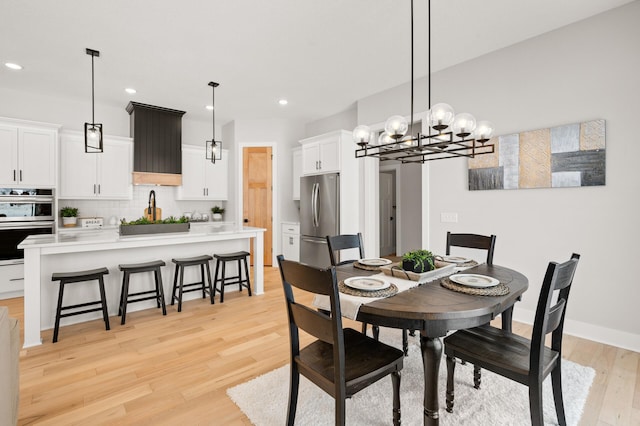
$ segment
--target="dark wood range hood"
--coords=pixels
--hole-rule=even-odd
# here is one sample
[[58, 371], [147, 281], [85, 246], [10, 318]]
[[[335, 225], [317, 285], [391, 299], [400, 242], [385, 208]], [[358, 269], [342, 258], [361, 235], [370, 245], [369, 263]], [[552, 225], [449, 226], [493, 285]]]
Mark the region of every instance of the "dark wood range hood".
[[138, 184], [177, 186], [181, 185], [182, 153], [181, 133], [182, 129], [182, 117], [186, 112], [167, 108], [133, 102], [129, 102], [126, 109], [130, 116], [130, 135], [134, 140], [133, 184]]

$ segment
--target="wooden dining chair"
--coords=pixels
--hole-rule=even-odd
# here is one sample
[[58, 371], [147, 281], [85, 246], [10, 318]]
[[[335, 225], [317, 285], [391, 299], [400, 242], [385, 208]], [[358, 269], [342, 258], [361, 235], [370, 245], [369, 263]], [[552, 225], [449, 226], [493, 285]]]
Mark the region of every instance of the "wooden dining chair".
[[[468, 361], [490, 371], [525, 385], [529, 388], [530, 415], [532, 425], [543, 425], [542, 387], [544, 379], [551, 374], [553, 392], [557, 418], [560, 425], [566, 425], [562, 393], [561, 370], [563, 325], [572, 282], [580, 256], [574, 253], [569, 261], [561, 264], [550, 262], [546, 272], [539, 297], [531, 340], [504, 330], [487, 325], [466, 330], [457, 331], [444, 339], [447, 369], [446, 410], [452, 413], [454, 402], [454, 384], [455, 358]], [[545, 336], [552, 334], [550, 347], [545, 346]], [[474, 387], [479, 390], [480, 378], [474, 376]]]
[[[291, 370], [290, 389], [287, 417], [287, 424], [292, 426], [295, 421], [300, 373], [335, 399], [335, 425], [345, 425], [345, 400], [384, 377], [391, 375], [393, 388], [393, 425], [400, 425], [400, 372], [403, 367], [403, 352], [378, 341], [350, 328], [343, 329], [339, 295], [335, 268], [321, 269], [291, 261], [286, 260], [279, 254], [278, 260], [286, 301], [289, 323], [291, 358], [290, 366]], [[329, 313], [319, 312], [312, 307], [298, 302], [294, 298], [293, 287], [304, 291], [329, 296], [331, 309]], [[300, 347], [299, 329], [318, 339], [304, 347]]]
[[450, 255], [450, 249], [452, 246], [459, 247], [486, 250], [487, 254], [486, 262], [489, 266], [493, 264], [493, 258], [496, 239], [496, 235], [487, 236], [475, 234], [462, 233], [452, 234], [451, 232], [447, 232], [446, 249], [446, 255]]
[[[355, 234], [346, 234], [331, 236], [326, 236], [332, 266], [335, 266], [352, 263], [359, 259], [364, 258], [364, 247], [361, 233]], [[340, 254], [343, 250], [354, 249], [358, 248], [360, 257], [356, 259], [337, 260], [341, 259]]]

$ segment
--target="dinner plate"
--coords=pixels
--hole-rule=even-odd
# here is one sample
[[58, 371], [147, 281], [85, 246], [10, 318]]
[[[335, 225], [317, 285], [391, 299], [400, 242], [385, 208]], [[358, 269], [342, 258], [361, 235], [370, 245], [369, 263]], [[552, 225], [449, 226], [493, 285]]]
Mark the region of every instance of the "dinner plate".
[[352, 288], [367, 291], [373, 291], [382, 290], [390, 287], [390, 283], [376, 278], [366, 277], [352, 277], [344, 280], [344, 284]]
[[470, 261], [471, 261], [471, 259], [462, 257], [452, 256], [443, 256], [442, 258], [444, 262], [451, 263], [457, 263], [455, 264], [462, 263], [466, 263]]
[[475, 274], [454, 274], [449, 277], [450, 280], [456, 283], [464, 285], [469, 287], [482, 288], [492, 287], [497, 285], [500, 283], [497, 279], [487, 276]]
[[358, 263], [368, 266], [382, 266], [387, 265], [392, 263], [392, 261], [388, 259], [380, 258], [370, 258], [368, 259], [362, 259], [358, 260]]

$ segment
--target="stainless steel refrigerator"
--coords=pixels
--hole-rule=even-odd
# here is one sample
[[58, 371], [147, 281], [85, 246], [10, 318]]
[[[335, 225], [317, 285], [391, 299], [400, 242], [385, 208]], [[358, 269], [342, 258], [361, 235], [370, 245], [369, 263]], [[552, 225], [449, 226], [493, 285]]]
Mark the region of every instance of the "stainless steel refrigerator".
[[338, 235], [340, 230], [339, 221], [340, 214], [339, 201], [339, 173], [312, 176], [305, 176], [301, 177], [300, 194], [300, 262], [322, 268], [331, 266], [328, 248], [326, 240], [327, 235]]

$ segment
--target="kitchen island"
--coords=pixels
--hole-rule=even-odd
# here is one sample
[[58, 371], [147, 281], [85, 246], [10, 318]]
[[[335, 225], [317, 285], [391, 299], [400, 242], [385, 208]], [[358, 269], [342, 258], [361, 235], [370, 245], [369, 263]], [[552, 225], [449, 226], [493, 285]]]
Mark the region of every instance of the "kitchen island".
[[[111, 273], [105, 276], [106, 295], [110, 316], [117, 315], [122, 275], [118, 269], [118, 264], [139, 263], [154, 260], [164, 260], [167, 266], [162, 268], [163, 283], [166, 303], [170, 306], [174, 267], [170, 259], [247, 250], [252, 239], [253, 245], [253, 274], [252, 285], [254, 294], [259, 295], [264, 293], [263, 234], [266, 229], [260, 228], [213, 224], [209, 226], [197, 226], [184, 233], [153, 234], [130, 236], [120, 236], [117, 230], [101, 230], [53, 235], [36, 235], [26, 238], [18, 247], [24, 250], [24, 348], [42, 344], [40, 331], [54, 327], [58, 284], [51, 281], [51, 273], [56, 272], [67, 272], [107, 267]], [[65, 292], [65, 305], [97, 298], [97, 285], [88, 283], [75, 286], [71, 291]], [[153, 288], [152, 274], [141, 274], [131, 280], [130, 288], [135, 291]], [[80, 316], [62, 318], [61, 326], [102, 317], [100, 313], [96, 312]], [[128, 312], [155, 307], [155, 302], [148, 301], [129, 305]], [[199, 281], [199, 271], [189, 267], [185, 272], [185, 282]], [[184, 294], [184, 300], [201, 297], [198, 291]], [[212, 262], [212, 281], [216, 263]], [[235, 290], [234, 285], [225, 291]]]

